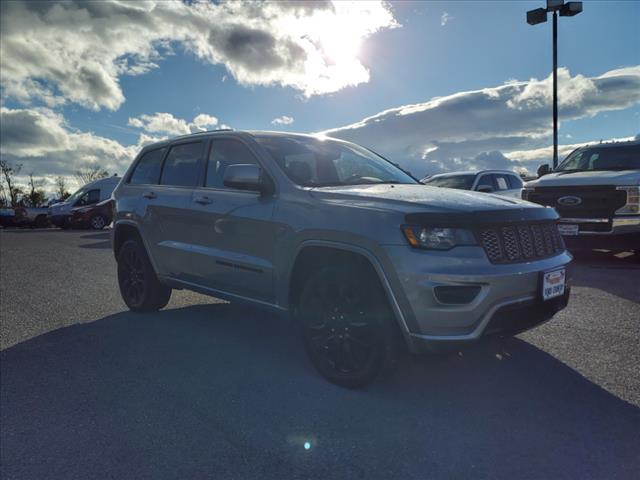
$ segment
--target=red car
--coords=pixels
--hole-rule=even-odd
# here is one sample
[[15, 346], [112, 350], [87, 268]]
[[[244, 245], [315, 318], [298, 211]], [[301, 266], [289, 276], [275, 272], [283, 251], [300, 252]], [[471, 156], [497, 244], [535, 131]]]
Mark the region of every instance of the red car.
[[96, 204], [74, 208], [71, 212], [70, 221], [70, 226], [73, 228], [88, 228], [96, 230], [100, 230], [112, 223], [113, 215], [113, 204], [111, 199], [108, 199]]

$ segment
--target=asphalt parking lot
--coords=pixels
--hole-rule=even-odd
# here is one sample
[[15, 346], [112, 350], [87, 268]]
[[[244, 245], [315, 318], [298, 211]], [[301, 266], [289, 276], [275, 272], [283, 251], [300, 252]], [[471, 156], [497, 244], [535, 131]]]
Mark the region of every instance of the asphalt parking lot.
[[0, 230], [1, 404], [0, 458], [2, 478], [120, 478], [427, 478], [640, 479], [640, 264], [635, 257], [618, 258], [604, 253], [581, 256], [575, 261], [573, 294], [568, 308], [543, 326], [512, 339], [484, 343], [467, 350], [404, 362], [395, 374], [362, 390], [345, 390], [327, 383], [312, 370], [286, 320], [189, 292], [175, 292], [168, 307], [157, 314], [139, 315], [127, 312], [118, 294], [108, 232], [48, 230]]

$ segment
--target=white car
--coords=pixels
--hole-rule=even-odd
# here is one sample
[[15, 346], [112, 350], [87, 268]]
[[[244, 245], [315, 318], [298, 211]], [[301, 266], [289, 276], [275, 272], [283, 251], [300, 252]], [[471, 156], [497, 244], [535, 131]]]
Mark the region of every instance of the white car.
[[109, 198], [120, 181], [120, 177], [114, 176], [97, 180], [89, 183], [83, 186], [66, 200], [62, 202], [54, 204], [49, 208], [48, 214], [50, 222], [58, 227], [65, 228], [69, 227], [69, 221], [74, 207], [86, 206], [96, 204]]
[[640, 141], [631, 141], [590, 145], [578, 148], [570, 154], [551, 172], [546, 164], [539, 169], [540, 178], [527, 183], [523, 191], [523, 199], [555, 208], [560, 215], [559, 228], [566, 244], [572, 249], [601, 248], [611, 250], [640, 250]]
[[424, 178], [420, 181], [426, 185], [439, 187], [469, 190], [500, 195], [517, 198], [521, 198], [522, 193], [523, 182], [519, 175], [513, 171], [503, 170], [485, 170], [481, 171], [465, 171], [439, 174]]

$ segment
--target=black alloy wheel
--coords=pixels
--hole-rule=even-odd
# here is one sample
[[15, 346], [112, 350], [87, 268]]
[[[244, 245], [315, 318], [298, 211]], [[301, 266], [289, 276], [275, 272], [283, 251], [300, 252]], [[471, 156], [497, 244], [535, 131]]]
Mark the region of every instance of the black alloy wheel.
[[151, 265], [145, 250], [137, 240], [128, 240], [121, 247], [118, 256], [118, 279], [121, 295], [125, 303], [131, 310], [144, 312], [151, 311], [156, 311], [166, 306], [170, 298], [171, 288], [165, 286], [160, 283]]
[[397, 339], [396, 327], [386, 300], [386, 296], [376, 279], [369, 279], [355, 271], [339, 267], [327, 267], [312, 275], [304, 285], [296, 313], [301, 328], [305, 348], [312, 362], [321, 374], [330, 381], [341, 386], [352, 388], [360, 387], [372, 381], [393, 357], [394, 348], [393, 341]]

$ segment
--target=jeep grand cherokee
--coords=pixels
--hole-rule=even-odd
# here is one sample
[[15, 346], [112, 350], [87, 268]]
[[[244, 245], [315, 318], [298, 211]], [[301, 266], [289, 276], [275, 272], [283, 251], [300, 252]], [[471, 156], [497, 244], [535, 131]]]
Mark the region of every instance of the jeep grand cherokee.
[[341, 386], [356, 387], [368, 383], [405, 348], [416, 353], [441, 345], [473, 341], [494, 332], [516, 333], [547, 320], [566, 305], [569, 293], [567, 266], [571, 259], [558, 232], [556, 210], [516, 199], [474, 192], [424, 186], [395, 165], [354, 143], [299, 134], [223, 131], [189, 135], [144, 147], [115, 191], [113, 246], [118, 265], [118, 280], [123, 299], [132, 311], [155, 311], [167, 305], [172, 289], [188, 289], [233, 301], [245, 302], [292, 316], [312, 363], [325, 378]]

